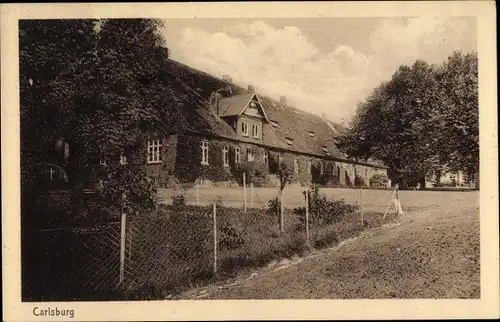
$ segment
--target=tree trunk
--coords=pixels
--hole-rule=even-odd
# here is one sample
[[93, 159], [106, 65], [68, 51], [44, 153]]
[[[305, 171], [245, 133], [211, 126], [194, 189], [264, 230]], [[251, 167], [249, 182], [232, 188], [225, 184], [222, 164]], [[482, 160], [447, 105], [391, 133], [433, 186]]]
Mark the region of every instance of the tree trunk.
[[420, 190], [425, 190], [426, 186], [426, 179], [424, 174], [420, 179]]

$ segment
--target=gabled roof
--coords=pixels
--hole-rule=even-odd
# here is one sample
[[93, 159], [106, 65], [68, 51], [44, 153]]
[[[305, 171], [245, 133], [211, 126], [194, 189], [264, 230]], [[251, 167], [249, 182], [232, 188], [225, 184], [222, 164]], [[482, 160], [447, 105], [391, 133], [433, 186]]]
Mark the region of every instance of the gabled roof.
[[[246, 89], [173, 60], [169, 60], [168, 65], [171, 73], [181, 85], [182, 91], [180, 95], [184, 98], [186, 111], [183, 113], [184, 121], [189, 124], [188, 128], [192, 131], [256, 144], [255, 139], [238, 137], [233, 128], [218, 116], [240, 115], [256, 93], [250, 92]], [[361, 162], [353, 160], [340, 151], [335, 144], [335, 137], [345, 130], [341, 125], [313, 114], [282, 104], [270, 98], [260, 95], [256, 95], [263, 109], [267, 120], [263, 125], [263, 139], [262, 144], [269, 147], [343, 161], [350, 163], [369, 164], [378, 167], [386, 167], [375, 161]], [[224, 96], [219, 102], [219, 115], [209, 101], [212, 93], [229, 85], [231, 94], [224, 91]], [[289, 145], [286, 138], [293, 138], [293, 145]], [[275, 122], [279, 123], [276, 128], [271, 124]], [[314, 132], [314, 138], [309, 133], [310, 131]], [[326, 147], [328, 154], [324, 152], [323, 147]]]
[[218, 103], [218, 115], [223, 117], [228, 116], [238, 116], [242, 114], [247, 109], [249, 104], [255, 96], [258, 103], [260, 104], [263, 115], [267, 122], [269, 122], [266, 111], [265, 110], [258, 95], [252, 92], [246, 92], [248, 93], [239, 94], [232, 96], [226, 97], [222, 99]]

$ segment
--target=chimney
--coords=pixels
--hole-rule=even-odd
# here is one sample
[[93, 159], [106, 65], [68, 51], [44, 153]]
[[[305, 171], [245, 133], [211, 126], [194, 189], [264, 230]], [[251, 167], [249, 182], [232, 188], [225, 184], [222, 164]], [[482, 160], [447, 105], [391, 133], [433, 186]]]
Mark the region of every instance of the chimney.
[[286, 97], [285, 95], [281, 95], [280, 100], [280, 104], [285, 105], [286, 107], [287, 103], [286, 101]]
[[232, 77], [228, 75], [223, 75], [223, 81], [227, 82], [228, 83], [232, 84]]
[[255, 89], [253, 85], [248, 85], [248, 91], [251, 92], [255, 92]]

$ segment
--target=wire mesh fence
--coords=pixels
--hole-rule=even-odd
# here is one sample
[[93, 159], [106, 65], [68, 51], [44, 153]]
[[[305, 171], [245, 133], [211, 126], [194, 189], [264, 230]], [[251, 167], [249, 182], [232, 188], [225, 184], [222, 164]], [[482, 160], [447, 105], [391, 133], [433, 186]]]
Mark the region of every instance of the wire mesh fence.
[[33, 239], [37, 241], [29, 255], [31, 256], [30, 269], [36, 269], [30, 275], [36, 275], [33, 281], [36, 290], [55, 298], [69, 298], [91, 293], [106, 292], [115, 288], [119, 280], [118, 272], [120, 265], [119, 255], [120, 247], [120, 226], [116, 223], [90, 227], [80, 227], [43, 230], [39, 231]]
[[367, 227], [375, 227], [396, 218], [392, 211], [385, 219], [382, 212], [374, 212], [342, 202], [329, 202], [326, 209], [318, 200], [311, 204], [311, 196], [303, 191], [295, 197], [296, 208], [281, 207], [280, 198], [268, 200], [266, 209], [251, 207], [233, 207], [219, 200], [213, 200], [202, 206], [184, 205], [163, 205], [153, 214], [138, 216], [122, 215], [122, 221], [90, 227], [44, 230], [37, 233], [35, 247], [36, 261], [32, 262], [37, 271], [39, 289], [58, 298], [80, 298], [94, 294], [118, 291], [132, 291], [147, 287], [154, 287], [173, 291], [188, 288], [214, 279], [232, 276], [243, 269], [260, 267], [273, 260], [303, 253], [314, 248], [327, 247], [354, 236]]

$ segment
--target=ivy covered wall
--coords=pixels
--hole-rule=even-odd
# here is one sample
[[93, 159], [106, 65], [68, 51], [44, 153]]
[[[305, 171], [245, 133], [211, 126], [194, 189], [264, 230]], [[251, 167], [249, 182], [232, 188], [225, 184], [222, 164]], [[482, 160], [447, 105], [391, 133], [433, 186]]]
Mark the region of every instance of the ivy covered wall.
[[[278, 167], [278, 159], [292, 170], [292, 183], [308, 184], [313, 183], [325, 186], [352, 186], [357, 185], [368, 186], [370, 178], [376, 173], [385, 173], [384, 169], [377, 169], [367, 166], [350, 164], [287, 152], [268, 150], [262, 147], [246, 143], [218, 138], [210, 138], [192, 134], [183, 134], [164, 137], [162, 147], [162, 162], [158, 164], [147, 164], [147, 175], [155, 178], [158, 186], [165, 186], [174, 176], [180, 183], [193, 183], [200, 179], [216, 182], [232, 181], [241, 183], [241, 172], [248, 167], [256, 169], [258, 173], [264, 173], [276, 174]], [[202, 164], [202, 141], [206, 141], [208, 145], [208, 164]], [[228, 154], [229, 166], [224, 166], [223, 159], [223, 147], [228, 147]], [[240, 151], [240, 160], [239, 164], [235, 162], [235, 152], [238, 147]], [[254, 161], [248, 162], [248, 150], [253, 151]], [[147, 158], [147, 143], [144, 147], [144, 158]], [[268, 167], [264, 166], [266, 153], [268, 157]], [[294, 167], [294, 160], [297, 160], [297, 171]], [[311, 169], [309, 173], [308, 161], [311, 163]], [[321, 170], [321, 163], [323, 163], [323, 174]]]

